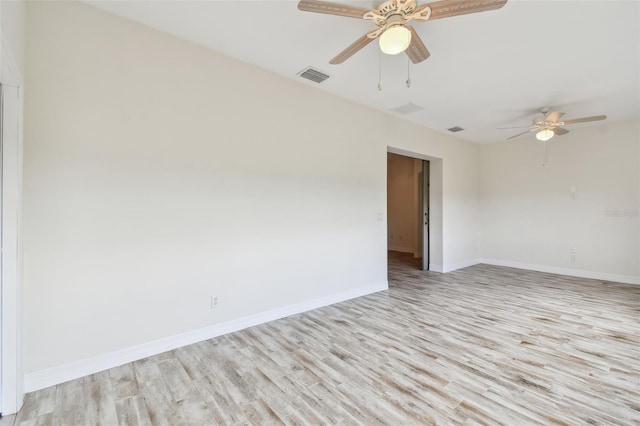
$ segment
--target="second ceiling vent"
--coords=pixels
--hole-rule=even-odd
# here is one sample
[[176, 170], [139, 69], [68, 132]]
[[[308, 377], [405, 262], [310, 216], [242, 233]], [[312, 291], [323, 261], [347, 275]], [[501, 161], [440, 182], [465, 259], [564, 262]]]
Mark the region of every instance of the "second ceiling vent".
[[421, 110], [425, 108], [418, 105], [414, 104], [410, 102], [404, 105], [394, 108], [390, 109], [392, 111], [399, 114], [404, 115], [410, 114]]

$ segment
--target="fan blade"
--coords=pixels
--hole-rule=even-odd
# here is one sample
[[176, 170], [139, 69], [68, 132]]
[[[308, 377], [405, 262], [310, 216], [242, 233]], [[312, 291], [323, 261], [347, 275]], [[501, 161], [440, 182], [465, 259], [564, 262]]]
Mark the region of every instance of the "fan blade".
[[411, 35], [411, 41], [409, 46], [406, 51], [405, 51], [412, 63], [416, 64], [421, 62], [427, 59], [430, 55], [430, 53], [427, 49], [422, 40], [415, 30], [412, 26], [406, 25], [406, 28], [410, 29]]
[[561, 127], [554, 127], [553, 130], [555, 134], [556, 135], [561, 136], [566, 134], [570, 131]]
[[378, 32], [378, 28], [366, 34], [361, 37], [332, 59], [329, 63], [334, 65], [342, 63], [349, 58], [373, 41], [376, 37], [371, 38], [368, 34]]
[[298, 4], [298, 9], [302, 11], [342, 16], [360, 19], [362, 19], [365, 13], [369, 12], [369, 9], [342, 4], [322, 1], [318, 0], [301, 0]]
[[565, 120], [562, 122], [564, 126], [565, 125], [595, 121], [604, 120], [608, 117], [605, 115], [599, 115], [597, 116], [593, 116], [574, 119], [569, 120]]
[[431, 15], [429, 19], [430, 20], [445, 18], [460, 15], [480, 12], [494, 10], [501, 8], [507, 3], [507, 0], [443, 0], [436, 2], [427, 4], [431, 9]]
[[412, 14], [413, 19], [417, 21], [428, 21], [431, 15], [431, 9], [430, 9], [428, 4], [424, 4], [419, 6], [415, 9], [413, 16]]
[[366, 34], [367, 37], [373, 40], [380, 36], [385, 30], [386, 29], [382, 27], [371, 31]]
[[563, 117], [564, 113], [562, 112], [550, 112], [544, 119], [544, 121], [553, 122], [557, 122], [562, 115]]
[[534, 130], [535, 129], [530, 129], [526, 131], [512, 136], [506, 139], [509, 140], [510, 140], [518, 137], [528, 133]]

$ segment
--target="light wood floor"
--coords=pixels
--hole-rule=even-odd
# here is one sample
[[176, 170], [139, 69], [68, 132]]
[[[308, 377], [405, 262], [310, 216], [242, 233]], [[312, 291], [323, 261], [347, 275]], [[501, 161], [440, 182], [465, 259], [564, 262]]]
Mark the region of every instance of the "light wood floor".
[[482, 265], [446, 274], [417, 271], [411, 258], [392, 253], [390, 260], [390, 290], [262, 325], [139, 361], [27, 395], [24, 408], [14, 420], [17, 425], [256, 424], [443, 424], [497, 424], [640, 425], [640, 286], [634, 286]]

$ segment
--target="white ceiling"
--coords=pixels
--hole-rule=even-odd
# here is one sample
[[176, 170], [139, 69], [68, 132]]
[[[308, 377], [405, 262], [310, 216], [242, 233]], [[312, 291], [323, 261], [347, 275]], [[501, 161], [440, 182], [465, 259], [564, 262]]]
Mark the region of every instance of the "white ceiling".
[[[377, 43], [372, 43], [341, 65], [330, 65], [328, 61], [363, 34], [374, 27], [372, 23], [356, 19], [298, 11], [295, 0], [217, 1], [87, 1], [94, 6], [169, 33], [292, 79], [379, 110], [387, 111], [410, 102], [425, 108], [401, 118], [444, 132], [450, 127], [460, 126], [466, 129], [455, 136], [472, 142], [487, 143], [503, 140], [519, 131], [497, 130], [498, 127], [528, 125], [539, 107], [548, 106], [566, 113], [565, 119], [602, 114], [608, 115], [607, 121], [620, 121], [640, 117], [640, 1], [535, 1], [509, 0], [503, 9], [413, 24], [431, 53], [430, 59], [410, 67], [412, 87], [406, 88], [407, 55], [382, 56], [383, 91], [377, 90], [379, 57]], [[303, 79], [296, 74], [309, 65], [331, 75], [320, 85]], [[350, 4], [371, 9], [373, 1], [343, 1]], [[577, 124], [571, 128], [593, 124]]]

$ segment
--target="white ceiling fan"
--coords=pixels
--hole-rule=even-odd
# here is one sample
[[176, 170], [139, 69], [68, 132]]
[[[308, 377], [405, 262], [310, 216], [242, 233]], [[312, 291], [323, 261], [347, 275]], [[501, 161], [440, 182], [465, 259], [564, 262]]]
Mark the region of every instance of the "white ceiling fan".
[[585, 117], [567, 120], [560, 120], [565, 112], [554, 111], [549, 113], [550, 107], [541, 108], [538, 116], [532, 120], [532, 125], [528, 126], [512, 127], [498, 128], [505, 129], [528, 128], [525, 131], [512, 136], [506, 139], [508, 140], [517, 138], [531, 132], [536, 132], [536, 139], [542, 141], [544, 146], [544, 156], [543, 167], [547, 167], [548, 163], [548, 157], [547, 142], [554, 136], [561, 136], [570, 132], [562, 126], [595, 121], [604, 120], [608, 117], [605, 115], [601, 115]]
[[368, 32], [353, 43], [331, 60], [329, 64], [340, 64], [352, 56], [378, 37], [381, 51], [386, 54], [393, 55], [405, 52], [414, 64], [420, 63], [428, 58], [430, 54], [420, 37], [412, 26], [406, 24], [412, 20], [419, 22], [498, 9], [504, 6], [508, 0], [443, 0], [425, 4], [417, 5], [415, 0], [390, 0], [385, 2], [376, 9], [369, 9], [348, 5], [317, 0], [301, 0], [298, 4], [298, 9], [303, 11], [335, 15], [372, 21], [378, 28]]
[[509, 127], [499, 128], [499, 130], [504, 129], [528, 128], [523, 132], [519, 133], [508, 138], [506, 140], [514, 139], [531, 132], [536, 132], [536, 139], [543, 141], [547, 141], [556, 135], [561, 136], [566, 134], [570, 131], [560, 126], [603, 120], [607, 119], [607, 115], [601, 115], [585, 117], [567, 120], [560, 120], [564, 112], [555, 111], [549, 112], [550, 108], [546, 107], [540, 109], [540, 115], [533, 119], [533, 123], [529, 126]]

